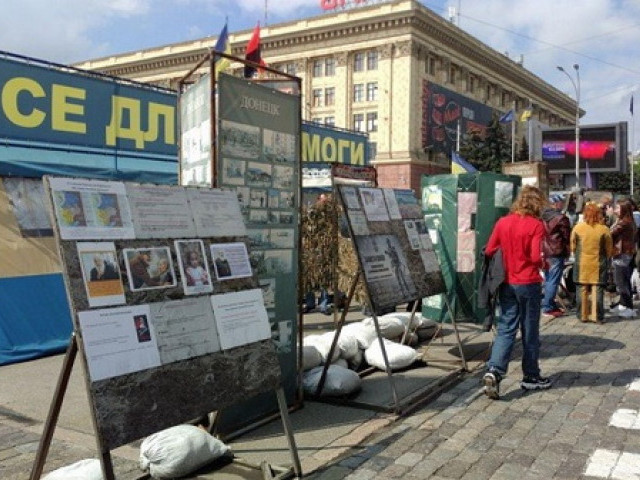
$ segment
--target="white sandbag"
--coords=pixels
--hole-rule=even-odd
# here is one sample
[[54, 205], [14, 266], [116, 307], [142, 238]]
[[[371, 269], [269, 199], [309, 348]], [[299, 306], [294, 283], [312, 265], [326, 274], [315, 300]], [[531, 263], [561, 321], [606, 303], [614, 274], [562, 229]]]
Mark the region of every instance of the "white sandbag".
[[[411, 312], [394, 312], [387, 315], [393, 316], [401, 321], [404, 326], [408, 325], [411, 318]], [[417, 328], [420, 324], [423, 316], [417, 311], [413, 318], [413, 320], [409, 326], [409, 328]]]
[[358, 353], [353, 357], [347, 360], [349, 368], [357, 371], [361, 365], [364, 359], [364, 350], [360, 349], [358, 349]]
[[370, 346], [377, 336], [374, 324], [365, 324], [364, 321], [346, 324], [342, 329], [341, 334], [350, 335], [356, 338], [360, 349], [364, 350]]
[[[323, 363], [332, 363], [328, 361], [330, 349], [336, 332], [328, 332], [321, 335], [311, 335], [304, 337], [303, 344], [308, 345], [312, 345], [316, 347], [321, 356]], [[332, 360], [336, 360], [340, 355], [340, 349], [336, 346], [332, 356]]]
[[[320, 396], [337, 396], [346, 395], [358, 391], [361, 387], [362, 382], [358, 374], [353, 371], [337, 365], [332, 364], [328, 368], [324, 384]], [[303, 388], [304, 392], [311, 395], [315, 395], [323, 371], [323, 367], [318, 367], [303, 373]]]
[[72, 464], [55, 470], [46, 475], [42, 480], [103, 480], [103, 478], [100, 461], [97, 459], [84, 459]]
[[[405, 330], [404, 322], [399, 318], [395, 316], [395, 313], [382, 315], [377, 317], [382, 337], [389, 339], [394, 339], [402, 336]], [[374, 329], [375, 333], [375, 326], [373, 317], [367, 317], [361, 322], [367, 325], [371, 325]]]
[[215, 460], [229, 451], [229, 447], [202, 429], [192, 425], [179, 425], [148, 436], [142, 443], [140, 449], [140, 467], [144, 470], [148, 469], [153, 478], [163, 479], [182, 477]]
[[[412, 348], [383, 338], [384, 345], [390, 369], [393, 370], [401, 369], [410, 366], [418, 357], [418, 353]], [[365, 358], [368, 364], [384, 371], [386, 369], [379, 341], [375, 341], [369, 348], [365, 350]]]
[[339, 358], [333, 362], [332, 365], [339, 366], [348, 369], [349, 367], [347, 360], [343, 358]]
[[308, 370], [316, 367], [322, 364], [322, 356], [318, 349], [315, 345], [311, 345], [303, 344], [302, 349], [302, 362], [303, 370]]
[[338, 341], [338, 346], [340, 350], [340, 357], [346, 360], [348, 360], [356, 356], [360, 350], [359, 343], [355, 335], [348, 330], [346, 331], [342, 327]]

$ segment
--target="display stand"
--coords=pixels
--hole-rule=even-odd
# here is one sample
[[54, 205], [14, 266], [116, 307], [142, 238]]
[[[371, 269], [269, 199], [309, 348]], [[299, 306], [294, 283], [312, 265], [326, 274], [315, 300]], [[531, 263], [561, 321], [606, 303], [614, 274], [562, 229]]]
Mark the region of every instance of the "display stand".
[[[68, 349], [30, 478], [37, 480], [41, 475], [76, 355], [80, 351], [104, 479], [115, 480], [110, 451], [158, 431], [200, 417], [203, 413], [223, 409], [260, 394], [275, 393], [292, 459], [291, 472], [300, 477], [302, 471], [286, 407], [279, 361], [273, 344], [260, 288], [249, 264], [246, 235], [235, 194], [227, 191], [44, 177], [45, 191], [51, 206], [54, 231], [61, 256], [65, 282], [74, 321], [74, 334]], [[224, 271], [217, 253], [227, 252], [229, 272]], [[141, 258], [147, 258], [143, 273], [136, 266]], [[202, 252], [199, 260], [193, 252]]]
[[[407, 338], [416, 310], [415, 303], [421, 298], [445, 291], [445, 286], [434, 251], [417, 204], [406, 191], [339, 185], [340, 199], [349, 223], [350, 233], [355, 246], [360, 267], [352, 282], [343, 313], [338, 323], [328, 358], [332, 358], [354, 292], [359, 279], [364, 280], [364, 286], [385, 365], [394, 404], [388, 410], [400, 415], [436, 392], [431, 388], [426, 388], [406, 398], [400, 399], [396, 390], [381, 331], [378, 316], [381, 310], [414, 300], [414, 307], [403, 336], [403, 341]], [[451, 380], [457, 379], [467, 367], [453, 310], [447, 301], [446, 309], [454, 330], [456, 341], [461, 358], [459, 367], [446, 379], [440, 381], [436, 388], [442, 387]], [[325, 364], [315, 396], [320, 399], [329, 365]], [[349, 402], [353, 405], [380, 408], [376, 405]], [[362, 371], [361, 376], [371, 373], [374, 369]]]

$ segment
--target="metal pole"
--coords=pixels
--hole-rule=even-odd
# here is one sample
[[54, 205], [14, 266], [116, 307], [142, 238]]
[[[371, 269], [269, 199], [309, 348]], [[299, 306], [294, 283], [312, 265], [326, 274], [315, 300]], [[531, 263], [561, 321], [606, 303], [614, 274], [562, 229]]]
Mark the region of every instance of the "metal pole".
[[580, 128], [579, 124], [580, 114], [580, 88], [579, 65], [574, 63], [573, 67], [576, 72], [577, 84], [574, 80], [571, 75], [560, 66], [557, 66], [557, 69], [565, 74], [569, 79], [575, 90], [576, 98], [575, 139], [575, 146], [576, 150], [575, 155], [575, 166], [576, 186], [575, 184], [576, 191], [579, 190], [579, 164], [580, 160], [579, 143]]
[[576, 191], [579, 190], [579, 173], [580, 151], [580, 88], [579, 64], [574, 64], [573, 67], [576, 72], [577, 83], [576, 92], [576, 137], [575, 141], [576, 145]]

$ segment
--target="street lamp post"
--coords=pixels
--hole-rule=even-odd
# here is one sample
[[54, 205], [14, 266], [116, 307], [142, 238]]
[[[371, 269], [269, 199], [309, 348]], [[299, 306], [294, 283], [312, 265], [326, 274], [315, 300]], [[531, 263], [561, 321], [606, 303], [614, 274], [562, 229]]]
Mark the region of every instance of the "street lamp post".
[[573, 67], [576, 72], [576, 82], [572, 77], [562, 66], [557, 66], [557, 69], [565, 74], [569, 79], [575, 90], [576, 98], [576, 107], [575, 130], [575, 166], [576, 186], [575, 184], [576, 191], [579, 190], [579, 170], [580, 152], [579, 148], [580, 128], [580, 84], [579, 65], [574, 63]]

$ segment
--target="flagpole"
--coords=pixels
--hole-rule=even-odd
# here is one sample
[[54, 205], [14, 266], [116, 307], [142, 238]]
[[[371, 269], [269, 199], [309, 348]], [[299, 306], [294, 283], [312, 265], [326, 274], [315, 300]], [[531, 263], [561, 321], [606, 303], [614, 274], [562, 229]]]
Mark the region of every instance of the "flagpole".
[[511, 121], [511, 162], [514, 163], [515, 161], [515, 127], [516, 107], [516, 103], [514, 100], [512, 103], [512, 111], [513, 113]]
[[634, 149], [635, 123], [635, 119], [632, 111], [631, 110], [632, 121], [631, 144], [630, 155], [631, 171], [630, 180], [631, 178], [630, 193], [632, 198], [634, 194]]
[[460, 152], [460, 148], [461, 128], [461, 124], [460, 120], [457, 121], [456, 138], [456, 152]]

